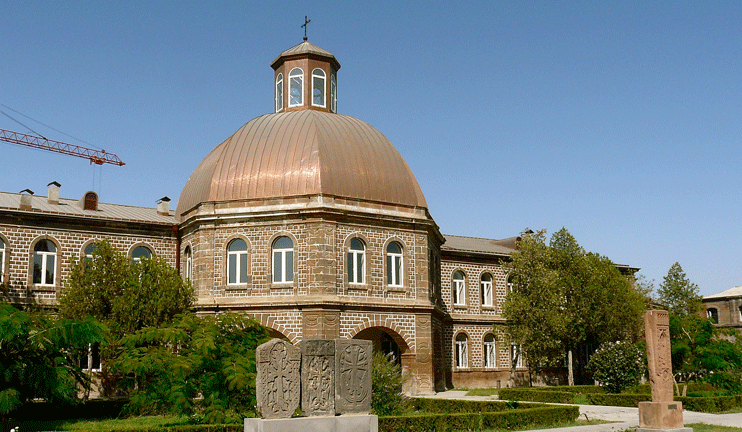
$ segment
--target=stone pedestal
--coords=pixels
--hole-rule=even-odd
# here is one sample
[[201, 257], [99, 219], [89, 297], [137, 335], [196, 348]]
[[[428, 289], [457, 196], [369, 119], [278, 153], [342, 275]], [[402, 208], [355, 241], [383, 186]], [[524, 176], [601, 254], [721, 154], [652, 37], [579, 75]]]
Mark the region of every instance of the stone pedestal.
[[244, 421], [244, 432], [378, 432], [378, 417], [375, 415], [345, 415], [341, 416], [291, 418], [287, 419], [266, 419], [246, 418]]
[[639, 427], [638, 431], [665, 431], [692, 432], [692, 428], [685, 428], [683, 422], [682, 402], [639, 402]]

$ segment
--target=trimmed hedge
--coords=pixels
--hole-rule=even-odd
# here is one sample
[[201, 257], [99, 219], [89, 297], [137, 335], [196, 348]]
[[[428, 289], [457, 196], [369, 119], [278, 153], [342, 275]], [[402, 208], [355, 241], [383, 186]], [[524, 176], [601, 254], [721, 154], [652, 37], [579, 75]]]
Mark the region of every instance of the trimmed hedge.
[[[124, 432], [244, 432], [244, 424], [226, 424], [224, 425], [187, 425], [164, 427], [157, 427], [137, 429], [129, 429]], [[112, 429], [108, 430], [102, 429], [96, 429], [96, 432], [122, 432], [122, 429]]]
[[528, 388], [530, 389], [540, 391], [549, 391], [566, 392], [587, 394], [596, 393], [604, 393], [604, 389], [602, 387], [594, 385], [576, 385], [572, 386], [555, 386], [533, 387]]
[[31, 420], [44, 421], [78, 419], [91, 419], [114, 418], [119, 417], [127, 400], [114, 400], [95, 399], [72, 405], [63, 405], [40, 401], [25, 404], [12, 412], [9, 417], [19, 420]]
[[[711, 392], [718, 391], [721, 390], [709, 383], [698, 383], [692, 382], [688, 383], [687, 392]], [[640, 394], [651, 394], [651, 389], [650, 384], [640, 384], [642, 385], [633, 386], [625, 390], [623, 393]], [[686, 384], [680, 382], [678, 385], [681, 392]], [[673, 384], [673, 390], [676, 388]]]
[[513, 400], [537, 402], [559, 403], [572, 404], [576, 393], [560, 391], [545, 391], [535, 390], [532, 388], [506, 388], [499, 391], [499, 397], [503, 400]]
[[738, 395], [734, 396], [702, 397], [675, 397], [674, 400], [682, 402], [684, 411], [685, 410], [710, 413], [715, 413], [727, 411], [737, 407], [742, 407], [742, 395]]
[[632, 407], [637, 407], [639, 402], [647, 401], [651, 401], [651, 394], [589, 394], [588, 397], [590, 404], [597, 405]]
[[388, 416], [379, 418], [379, 430], [386, 432], [398, 431], [411, 432], [448, 432], [466, 430], [477, 430], [497, 428], [504, 429], [511, 429], [544, 425], [562, 422], [574, 421], [579, 415], [579, 406], [555, 406], [543, 407], [538, 408], [514, 409], [497, 412], [438, 414], [422, 414], [403, 416]]
[[460, 413], [479, 413], [498, 412], [520, 408], [535, 408], [544, 406], [542, 404], [496, 401], [477, 401], [446, 399], [412, 398], [409, 402], [409, 406], [415, 411], [423, 413], [435, 414], [440, 413], [447, 413], [451, 414]]

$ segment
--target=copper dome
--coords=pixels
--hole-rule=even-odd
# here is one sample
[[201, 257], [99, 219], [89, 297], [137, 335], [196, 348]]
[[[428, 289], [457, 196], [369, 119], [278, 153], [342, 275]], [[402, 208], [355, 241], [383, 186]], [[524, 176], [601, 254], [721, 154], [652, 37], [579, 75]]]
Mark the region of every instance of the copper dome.
[[413, 207], [427, 207], [423, 193], [404, 159], [385, 136], [367, 123], [352, 117], [312, 110], [267, 114], [250, 121], [208, 154], [190, 176], [179, 198], [176, 213], [179, 216], [205, 202], [217, 202], [316, 195], [324, 195]]

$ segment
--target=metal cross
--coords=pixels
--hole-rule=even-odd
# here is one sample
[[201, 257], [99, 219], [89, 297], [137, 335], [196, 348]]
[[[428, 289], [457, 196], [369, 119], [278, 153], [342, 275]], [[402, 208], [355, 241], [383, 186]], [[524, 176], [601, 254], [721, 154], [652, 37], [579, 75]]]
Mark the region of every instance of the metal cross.
[[308, 40], [307, 35], [307, 24], [312, 21], [309, 18], [308, 20], [306, 15], [305, 17], [305, 21], [303, 25], [300, 27], [304, 28], [304, 36], [303, 40], [306, 41]]

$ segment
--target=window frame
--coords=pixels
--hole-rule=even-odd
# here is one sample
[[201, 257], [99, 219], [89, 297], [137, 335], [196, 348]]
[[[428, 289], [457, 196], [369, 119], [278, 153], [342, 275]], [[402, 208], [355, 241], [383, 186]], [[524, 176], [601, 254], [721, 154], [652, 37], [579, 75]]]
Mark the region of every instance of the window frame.
[[184, 252], [186, 264], [185, 271], [185, 279], [192, 282], [193, 274], [193, 254], [192, 249], [190, 245], [186, 245]]
[[[295, 247], [295, 240], [288, 235], [282, 234], [273, 239], [271, 243], [271, 271], [272, 275], [271, 279], [273, 284], [290, 284], [294, 282], [295, 278], [294, 271], [295, 255], [294, 251]], [[275, 243], [284, 238], [285, 238], [291, 241], [291, 248], [277, 248]], [[280, 279], [277, 279], [276, 271], [276, 256], [277, 252], [280, 258]], [[291, 265], [287, 265], [287, 257], [290, 253], [291, 259]], [[289, 267], [292, 274], [288, 275]]]
[[141, 263], [141, 255], [134, 258], [134, 253], [141, 248], [147, 250], [150, 254], [146, 257], [152, 259], [154, 256], [154, 252], [152, 248], [148, 245], [139, 243], [135, 245], [130, 249], [129, 256], [131, 265]]
[[[366, 243], [359, 237], [355, 236], [350, 239], [346, 254], [346, 275], [348, 279], [348, 283], [352, 285], [366, 285]], [[353, 249], [353, 241], [357, 241], [360, 243], [361, 249]], [[360, 269], [358, 269], [358, 263], [360, 259]], [[359, 275], [361, 280], [357, 280]]]
[[[304, 106], [304, 95], [303, 91], [304, 85], [304, 73], [303, 69], [299, 67], [296, 67], [290, 70], [288, 77], [289, 83], [289, 87], [288, 108]], [[292, 103], [292, 97], [293, 97], [291, 92], [294, 87], [293, 79], [298, 79], [299, 99], [299, 103]], [[298, 74], [294, 74], [295, 70], [300, 72]]]
[[275, 112], [280, 112], [284, 110], [283, 101], [283, 85], [284, 83], [283, 78], [283, 74], [279, 72], [276, 76], [275, 89]]
[[[385, 263], [386, 269], [385, 279], [387, 287], [392, 287], [399, 288], [404, 287], [404, 246], [398, 240], [393, 240], [388, 242], [385, 248]], [[393, 244], [397, 245], [400, 251], [399, 253], [395, 252], [390, 252], [389, 249]]]
[[[511, 368], [520, 369], [524, 369], [524, 364], [522, 346], [518, 345], [515, 343], [511, 343], [510, 352], [510, 358]], [[517, 351], [517, 361], [513, 365], [513, 360], [516, 356]]]
[[[490, 308], [494, 307], [494, 299], [493, 284], [494, 278], [492, 274], [488, 272], [484, 272], [480, 277], [480, 290], [482, 306], [485, 307]], [[488, 275], [490, 279], [488, 281], [484, 279]]]
[[[457, 269], [453, 272], [452, 277], [452, 298], [454, 306], [466, 306], [466, 274], [462, 271]], [[461, 275], [460, 279], [456, 278], [457, 274]]]
[[[47, 237], [42, 237], [32, 243], [33, 247], [31, 262], [31, 278], [33, 286], [47, 287], [51, 287], [55, 286], [58, 278], [58, 258], [59, 246], [51, 239]], [[53, 252], [37, 250], [38, 245], [42, 242], [48, 242], [53, 245], [55, 250]], [[41, 263], [40, 274], [40, 281], [36, 282], [36, 272], [37, 264], [36, 260], [37, 256], [40, 256]], [[52, 257], [52, 279], [50, 284], [48, 281], [48, 274], [49, 258]]]
[[[468, 346], [469, 336], [464, 332], [459, 332], [454, 339], [454, 351], [455, 363], [456, 369], [469, 369], [469, 359]], [[463, 340], [458, 339], [463, 336]]]
[[[314, 68], [311, 74], [312, 86], [311, 101], [311, 105], [317, 107], [326, 108], [327, 104], [326, 101], [327, 97], [327, 78], [326, 73], [323, 69], [319, 68]], [[321, 104], [315, 103], [315, 90], [321, 90]], [[321, 86], [317, 85], [315, 80], [321, 80]], [[319, 73], [316, 72], [321, 72], [321, 76]]]
[[4, 283], [6, 274], [7, 274], [6, 270], [6, 260], [8, 255], [7, 250], [8, 252], [8, 243], [4, 237], [0, 234], [0, 283]]
[[[235, 237], [237, 238], [230, 239], [226, 248], [227, 255], [226, 272], [227, 286], [236, 286], [248, 284], [250, 279], [250, 267], [249, 256], [250, 246], [248, 241], [241, 237]], [[230, 257], [235, 256], [235, 282], [230, 281], [232, 261]], [[244, 243], [245, 250], [229, 250], [236, 242], [240, 242]], [[245, 267], [244, 274], [244, 280], [241, 278], [242, 274], [242, 267], [243, 263]], [[242, 258], [244, 255], [244, 264]]]
[[711, 308], [707, 308], [706, 312], [707, 318], [712, 320], [714, 324], [719, 324], [719, 318], [718, 309], [714, 307], [709, 307]]
[[[484, 335], [483, 339], [483, 343], [484, 367], [492, 369], [497, 368], [497, 351], [496, 338], [493, 333], [488, 332]], [[491, 341], [487, 340], [488, 336], [492, 337]]]
[[330, 84], [330, 108], [331, 112], [336, 113], [337, 111], [337, 81], [335, 72], [334, 71], [331, 73]]

